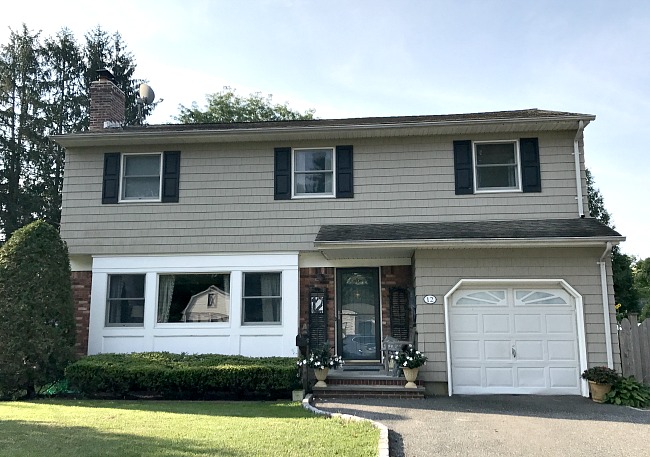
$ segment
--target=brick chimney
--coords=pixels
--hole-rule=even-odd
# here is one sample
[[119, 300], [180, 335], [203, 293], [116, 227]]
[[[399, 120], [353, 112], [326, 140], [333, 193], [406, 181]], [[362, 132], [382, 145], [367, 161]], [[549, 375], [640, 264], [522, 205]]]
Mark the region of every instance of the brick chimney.
[[123, 126], [125, 119], [125, 95], [123, 91], [114, 84], [115, 78], [109, 70], [105, 69], [97, 70], [98, 79], [92, 82], [90, 88], [90, 118], [89, 129], [93, 131], [102, 130], [105, 128]]

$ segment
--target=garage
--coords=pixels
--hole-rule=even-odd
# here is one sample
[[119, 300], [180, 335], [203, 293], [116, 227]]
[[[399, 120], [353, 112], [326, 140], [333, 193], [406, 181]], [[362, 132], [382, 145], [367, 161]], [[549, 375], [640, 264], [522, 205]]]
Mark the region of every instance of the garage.
[[580, 395], [584, 392], [580, 374], [584, 335], [579, 329], [583, 320], [577, 316], [577, 296], [556, 285], [540, 284], [496, 283], [488, 287], [459, 287], [452, 292], [447, 301], [448, 367], [450, 371], [450, 390], [455, 394], [525, 394]]

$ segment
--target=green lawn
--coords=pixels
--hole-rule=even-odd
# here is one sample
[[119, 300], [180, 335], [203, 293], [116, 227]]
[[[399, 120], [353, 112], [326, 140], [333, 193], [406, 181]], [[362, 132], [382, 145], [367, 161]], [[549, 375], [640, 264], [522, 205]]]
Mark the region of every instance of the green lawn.
[[46, 400], [30, 402], [0, 402], [0, 456], [25, 457], [113, 456], [117, 457], [140, 456], [190, 457], [201, 456], [245, 457], [252, 456], [376, 456], [379, 432], [367, 423], [355, 423], [315, 416], [304, 410], [299, 403], [277, 402], [195, 402]]

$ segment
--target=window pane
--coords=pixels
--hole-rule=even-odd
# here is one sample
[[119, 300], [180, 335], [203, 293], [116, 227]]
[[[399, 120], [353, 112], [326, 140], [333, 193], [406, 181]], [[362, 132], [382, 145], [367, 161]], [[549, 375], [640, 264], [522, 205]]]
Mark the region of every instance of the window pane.
[[295, 178], [296, 186], [295, 193], [296, 195], [309, 194], [332, 194], [333, 184], [333, 177], [332, 173], [296, 173]]
[[492, 188], [518, 188], [516, 177], [516, 166], [489, 166], [487, 167], [483, 167], [477, 168], [477, 186], [479, 189]]
[[263, 322], [280, 322], [281, 298], [244, 298], [244, 322], [248, 323]]
[[230, 311], [230, 274], [183, 274], [181, 275], [159, 275], [159, 283], [157, 323], [182, 322], [228, 322]]
[[153, 155], [124, 155], [124, 176], [159, 176], [160, 172], [160, 155], [157, 154]]
[[107, 310], [106, 325], [143, 324], [144, 319], [144, 287], [145, 275], [109, 275], [109, 282], [107, 304]]
[[132, 198], [142, 198], [146, 199], [149, 198], [153, 199], [159, 197], [160, 183], [160, 177], [125, 177], [123, 183], [123, 198], [127, 199]]
[[477, 165], [504, 164], [515, 164], [515, 147], [514, 143], [491, 143], [487, 144], [476, 144], [476, 161]]
[[281, 322], [281, 273], [244, 273], [243, 323], [264, 322]]
[[302, 171], [332, 171], [333, 149], [323, 149], [321, 150], [295, 150], [295, 171], [301, 172]]

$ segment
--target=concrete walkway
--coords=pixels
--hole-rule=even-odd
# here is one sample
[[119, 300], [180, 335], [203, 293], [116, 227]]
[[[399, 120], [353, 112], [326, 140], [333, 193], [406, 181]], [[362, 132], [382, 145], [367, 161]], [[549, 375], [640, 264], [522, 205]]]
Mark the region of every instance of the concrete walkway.
[[650, 455], [650, 410], [643, 411], [630, 408], [599, 404], [581, 397], [515, 396], [469, 396], [433, 397], [422, 400], [366, 399], [319, 401], [314, 405], [321, 410], [355, 415], [381, 422], [389, 428], [390, 457], [461, 456], [574, 456], [579, 457], [616, 456], [637, 457]]

